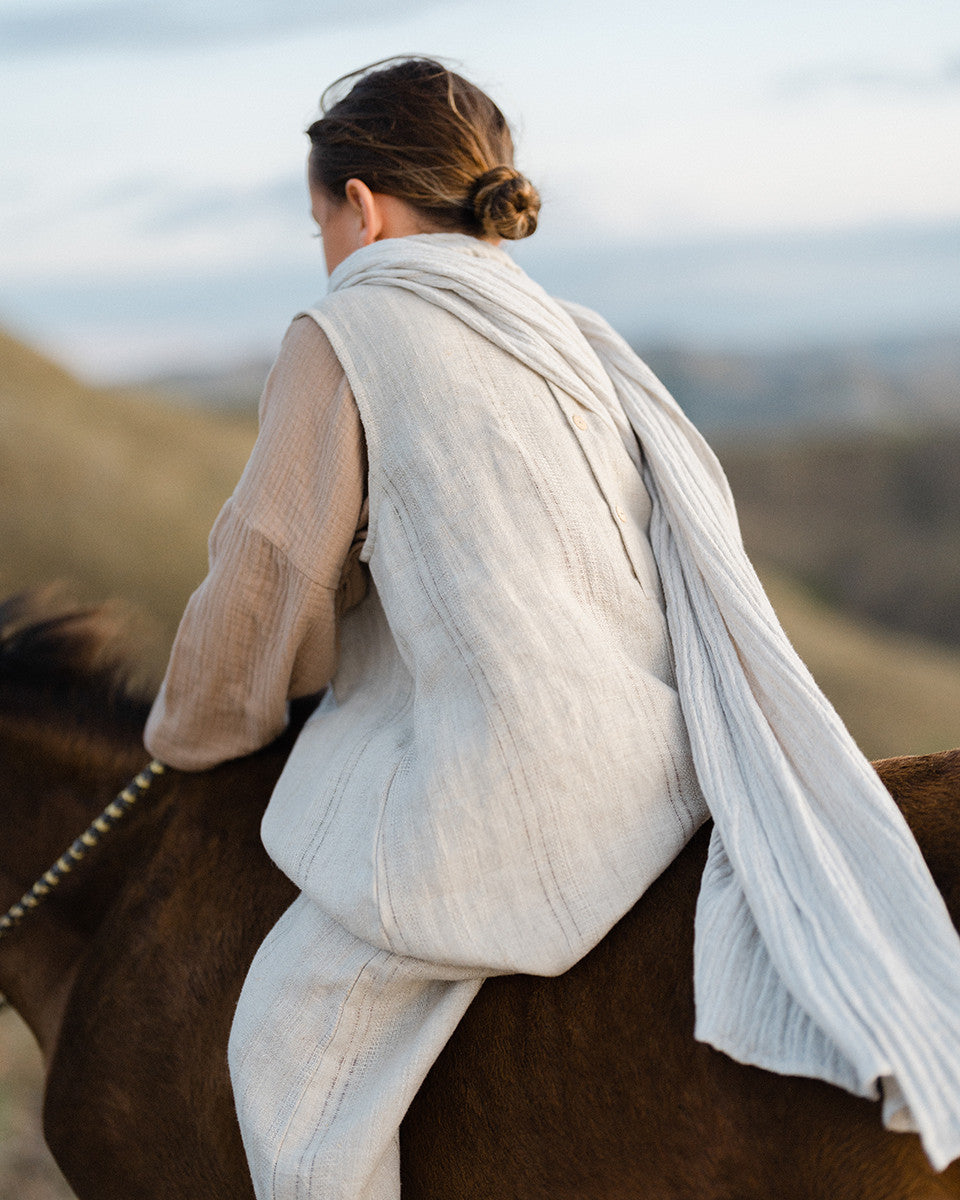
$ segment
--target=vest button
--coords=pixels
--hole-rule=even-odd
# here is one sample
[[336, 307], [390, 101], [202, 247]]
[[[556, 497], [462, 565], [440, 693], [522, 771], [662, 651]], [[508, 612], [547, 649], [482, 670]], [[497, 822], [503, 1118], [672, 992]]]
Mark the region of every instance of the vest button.
[[625, 522], [627, 518], [626, 514], [622, 507], [618, 504], [615, 507], [615, 512], [617, 517], [621, 522]]
[[572, 416], [572, 420], [574, 424], [579, 430], [587, 430], [587, 421], [581, 416], [579, 412], [574, 412]]

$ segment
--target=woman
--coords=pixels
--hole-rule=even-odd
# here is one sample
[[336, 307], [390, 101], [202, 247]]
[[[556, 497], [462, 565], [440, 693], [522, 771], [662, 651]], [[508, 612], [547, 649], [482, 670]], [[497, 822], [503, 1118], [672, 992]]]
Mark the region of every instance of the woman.
[[918, 1124], [937, 1167], [959, 1154], [960, 943], [897, 810], [786, 642], [744, 554], [720, 465], [653, 376], [598, 316], [548, 298], [498, 245], [535, 229], [539, 197], [514, 166], [509, 130], [497, 107], [478, 89], [433, 61], [403, 59], [357, 72], [351, 90], [310, 127], [309, 187], [331, 277], [328, 297], [292, 323], [264, 393], [259, 439], [240, 483], [211, 533], [211, 573], [189, 603], [145, 737], [151, 753], [178, 768], [200, 769], [268, 743], [285, 724], [287, 698], [330, 686], [297, 742], [262, 823], [266, 849], [302, 892], [260, 949], [244, 987], [231, 1036], [230, 1063], [244, 1139], [258, 1197], [394, 1198], [399, 1192], [397, 1129], [411, 1097], [486, 976], [506, 972], [559, 973], [580, 959], [634, 902], [711, 811], [716, 825], [697, 918], [698, 1036], [746, 1062], [825, 1078], [868, 1096], [883, 1092], [888, 1123]]

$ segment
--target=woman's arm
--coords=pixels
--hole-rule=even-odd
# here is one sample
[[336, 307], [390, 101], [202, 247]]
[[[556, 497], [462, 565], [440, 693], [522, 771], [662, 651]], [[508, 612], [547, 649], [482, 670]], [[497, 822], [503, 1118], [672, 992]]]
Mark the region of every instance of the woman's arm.
[[352, 392], [323, 332], [307, 317], [292, 323], [264, 390], [257, 443], [236, 490], [219, 515], [210, 536], [210, 572], [190, 600], [182, 619], [161, 689], [147, 723], [144, 740], [150, 754], [179, 769], [203, 769], [254, 750], [271, 741], [285, 728], [288, 698], [317, 691], [329, 681], [336, 667], [336, 615], [360, 599], [365, 585], [358, 557], [364, 525], [366, 464], [362, 429]]

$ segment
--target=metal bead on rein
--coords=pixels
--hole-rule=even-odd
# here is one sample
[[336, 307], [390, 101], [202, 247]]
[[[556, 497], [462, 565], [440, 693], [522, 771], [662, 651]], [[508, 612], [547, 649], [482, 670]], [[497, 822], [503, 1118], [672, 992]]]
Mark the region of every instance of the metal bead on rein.
[[[0, 938], [9, 933], [55, 889], [64, 877], [70, 873], [126, 815], [149, 788], [156, 778], [163, 774], [166, 768], [159, 760], [153, 760], [132, 779], [106, 808], [64, 853], [0, 919]], [[5, 998], [0, 993], [0, 1010], [7, 1004]]]

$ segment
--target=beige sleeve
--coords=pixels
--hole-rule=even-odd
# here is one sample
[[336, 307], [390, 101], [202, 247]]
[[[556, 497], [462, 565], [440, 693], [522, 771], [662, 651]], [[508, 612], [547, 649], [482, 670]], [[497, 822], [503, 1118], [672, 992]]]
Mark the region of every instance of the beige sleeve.
[[287, 724], [287, 699], [317, 691], [330, 681], [337, 663], [337, 614], [359, 601], [365, 589], [365, 569], [358, 560], [365, 530], [366, 450], [357, 407], [342, 370], [323, 332], [306, 316], [292, 322], [263, 392], [258, 440], [236, 490], [219, 515], [209, 538], [209, 574], [189, 601], [177, 634], [164, 680], [149, 717], [144, 740], [151, 755], [185, 771], [201, 769], [256, 750], [276, 737]]

